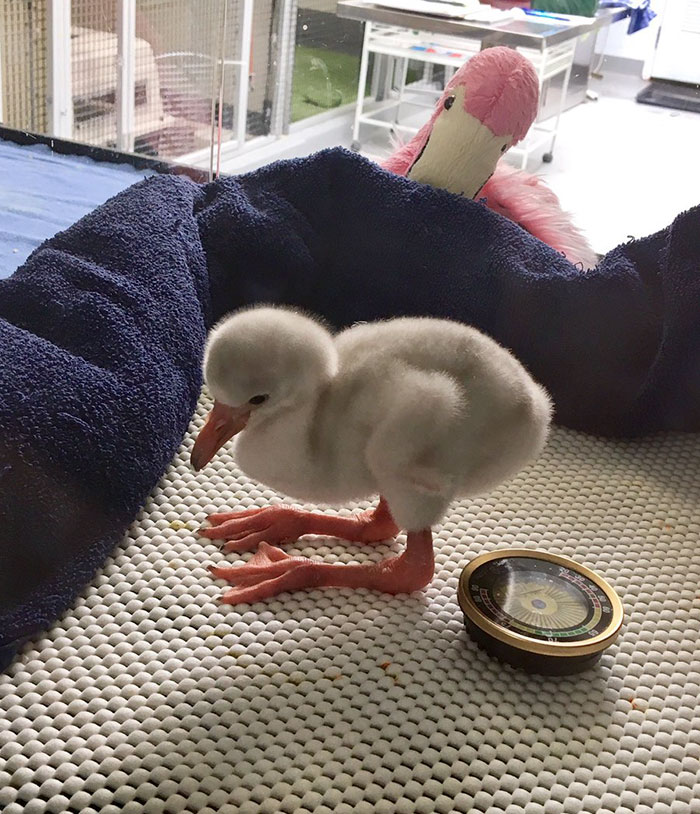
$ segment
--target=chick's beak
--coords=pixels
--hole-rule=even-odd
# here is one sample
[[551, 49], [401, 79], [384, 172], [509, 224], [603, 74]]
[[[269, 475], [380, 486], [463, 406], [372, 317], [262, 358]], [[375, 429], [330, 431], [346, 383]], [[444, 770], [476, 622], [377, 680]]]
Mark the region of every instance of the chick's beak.
[[191, 455], [191, 463], [196, 471], [202, 469], [214, 456], [219, 449], [231, 438], [245, 428], [249, 418], [251, 410], [249, 406], [233, 407], [215, 401], [214, 406], [207, 418], [205, 425], [197, 436]]

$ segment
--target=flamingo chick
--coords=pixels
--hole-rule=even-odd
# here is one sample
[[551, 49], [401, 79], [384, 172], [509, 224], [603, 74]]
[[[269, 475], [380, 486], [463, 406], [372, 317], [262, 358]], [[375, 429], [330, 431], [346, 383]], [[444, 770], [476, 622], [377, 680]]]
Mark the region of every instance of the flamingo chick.
[[[230, 315], [214, 328], [207, 343], [203, 376], [216, 401], [196, 441], [190, 459], [199, 471], [231, 437], [237, 435], [235, 453], [238, 466], [251, 477], [300, 501], [333, 504], [381, 496], [377, 508], [350, 518], [303, 512], [283, 506], [212, 515], [203, 536], [227, 540], [225, 551], [258, 551], [246, 565], [211, 569], [213, 574], [237, 586], [222, 597], [229, 604], [256, 602], [286, 591], [327, 586], [369, 588], [394, 594], [415, 591], [429, 584], [434, 570], [431, 527], [440, 522], [454, 498], [481, 495], [515, 474], [542, 451], [552, 416], [549, 396], [508, 351], [475, 329], [455, 322], [428, 318], [403, 318], [351, 327], [334, 336], [318, 321], [292, 309], [257, 307]], [[406, 549], [400, 555], [369, 564], [328, 564], [290, 556], [271, 544], [290, 542], [305, 534], [334, 535], [351, 541], [372, 543], [393, 537], [402, 529], [407, 531]]]

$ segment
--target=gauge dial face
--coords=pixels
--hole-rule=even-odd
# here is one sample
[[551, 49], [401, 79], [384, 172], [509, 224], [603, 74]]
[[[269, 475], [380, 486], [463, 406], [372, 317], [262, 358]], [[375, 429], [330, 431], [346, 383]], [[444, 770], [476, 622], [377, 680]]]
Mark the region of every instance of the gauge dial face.
[[603, 634], [613, 622], [613, 609], [609, 598], [603, 589], [584, 575], [566, 566], [545, 560], [526, 557], [508, 557], [488, 561], [476, 568], [469, 578], [468, 590], [472, 601], [481, 614], [504, 629], [532, 639], [555, 643], [582, 642]]

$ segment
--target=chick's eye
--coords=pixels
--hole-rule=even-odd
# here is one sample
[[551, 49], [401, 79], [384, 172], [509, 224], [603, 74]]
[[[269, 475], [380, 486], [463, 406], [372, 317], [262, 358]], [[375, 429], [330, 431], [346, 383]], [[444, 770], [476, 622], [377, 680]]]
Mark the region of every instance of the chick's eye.
[[505, 153], [508, 148], [508, 144], [504, 144], [501, 149], [501, 153]]
[[249, 399], [249, 403], [252, 405], [259, 405], [263, 403], [267, 400], [269, 396], [265, 394], [266, 395], [257, 395]]
[[453, 94], [452, 96], [448, 96], [444, 101], [444, 109], [449, 110], [453, 105], [455, 100], [455, 96]]

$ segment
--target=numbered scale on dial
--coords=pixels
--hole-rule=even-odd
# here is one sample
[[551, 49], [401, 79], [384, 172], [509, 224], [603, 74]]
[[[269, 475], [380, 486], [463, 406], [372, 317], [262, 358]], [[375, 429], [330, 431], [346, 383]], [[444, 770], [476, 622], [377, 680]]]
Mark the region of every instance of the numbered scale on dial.
[[573, 674], [587, 669], [598, 661], [606, 648], [617, 638], [623, 619], [622, 604], [612, 587], [594, 572], [565, 557], [524, 549], [494, 551], [476, 558], [464, 570], [460, 578], [458, 597], [468, 632], [488, 652], [502, 660], [532, 672], [554, 675]]

